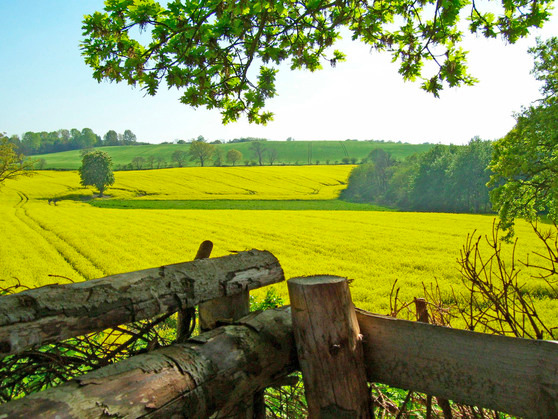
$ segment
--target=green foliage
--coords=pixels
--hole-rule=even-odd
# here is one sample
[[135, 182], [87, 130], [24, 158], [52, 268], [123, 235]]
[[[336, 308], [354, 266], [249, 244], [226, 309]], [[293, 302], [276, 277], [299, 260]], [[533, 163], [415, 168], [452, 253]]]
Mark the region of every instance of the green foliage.
[[[142, 86], [148, 94], [155, 95], [161, 83], [183, 91], [180, 101], [191, 106], [221, 109], [224, 123], [235, 121], [244, 113], [250, 122], [265, 124], [272, 119], [272, 114], [264, 110], [266, 101], [276, 95], [275, 76], [280, 62], [289, 61], [291, 69], [319, 70], [325, 62], [334, 66], [345, 58], [344, 53], [332, 49], [343, 26], [352, 32], [352, 38], [380, 51], [389, 51], [399, 66], [399, 72], [405, 80], [421, 79], [423, 89], [437, 96], [443, 87], [474, 83], [475, 79], [467, 73], [465, 52], [459, 47], [463, 34], [460, 26], [462, 15], [470, 18], [469, 31], [489, 37], [500, 36], [511, 43], [528, 34], [529, 28], [541, 26], [548, 18], [551, 0], [502, 1], [502, 13], [498, 16], [482, 11], [481, 5], [462, 1], [421, 1], [401, 0], [380, 3], [348, 0], [333, 2], [322, 0], [304, 2], [220, 1], [175, 0], [165, 3], [154, 0], [132, 1], [109, 0], [105, 4], [104, 11], [84, 16], [82, 49], [85, 61], [93, 70], [93, 77], [99, 81], [104, 79]], [[425, 66], [429, 61], [435, 66]]]
[[271, 287], [267, 289], [266, 294], [262, 300], [258, 300], [252, 295], [250, 295], [250, 311], [267, 310], [267, 309], [276, 308], [282, 306], [284, 302], [282, 298], [276, 292], [275, 288]]
[[491, 197], [502, 221], [503, 227], [512, 233], [516, 218], [524, 218], [531, 221], [535, 220], [542, 214], [546, 214], [553, 222], [558, 222], [558, 102], [547, 106], [540, 105], [530, 107], [517, 117], [516, 126], [501, 140], [495, 144], [495, 152], [491, 167], [494, 173], [491, 179], [491, 184], [497, 186], [492, 193]]
[[26, 155], [32, 155], [42, 153], [54, 153], [72, 150], [83, 150], [104, 145], [108, 146], [125, 145], [134, 145], [138, 144], [135, 135], [131, 130], [126, 130], [123, 135], [111, 130], [105, 135], [105, 141], [91, 129], [86, 127], [80, 131], [74, 128], [70, 130], [65, 129], [49, 132], [26, 132], [21, 139], [17, 135], [13, 135], [10, 139], [18, 151]]
[[82, 160], [82, 165], [79, 170], [80, 179], [83, 186], [95, 186], [99, 191], [99, 195], [102, 196], [106, 187], [113, 185], [115, 180], [112, 170], [112, 160], [108, 154], [100, 150], [96, 150], [85, 154]]
[[536, 221], [542, 213], [555, 223], [558, 222], [558, 95], [557, 87], [558, 73], [558, 38], [553, 38], [544, 43], [539, 41], [536, 48], [529, 50], [535, 57], [535, 67], [533, 71], [537, 79], [545, 83], [541, 90], [544, 95], [543, 99], [536, 104], [529, 107], [516, 117], [516, 125], [504, 138], [495, 143], [495, 151], [490, 167], [494, 173], [489, 182], [495, 187], [491, 194], [492, 201], [499, 214], [503, 229], [508, 230], [507, 239], [513, 235], [515, 218], [524, 218], [529, 221]]
[[146, 159], [140, 156], [138, 156], [133, 158], [131, 164], [138, 170], [142, 169], [144, 162], [145, 164]]
[[376, 149], [371, 152], [364, 163], [353, 170], [350, 176], [347, 189], [343, 191], [341, 197], [352, 201], [367, 202], [410, 210], [445, 212], [461, 212], [486, 213], [490, 208], [487, 184], [490, 174], [487, 168], [492, 154], [492, 146], [490, 142], [475, 138], [465, 146], [450, 146], [436, 145], [425, 153], [408, 157], [402, 161], [397, 161], [382, 149]]
[[236, 163], [236, 162], [241, 161], [243, 156], [241, 152], [235, 149], [232, 149], [227, 152], [227, 162], [231, 163], [234, 167]]
[[190, 161], [198, 161], [201, 167], [204, 167], [205, 163], [212, 157], [216, 150], [216, 146], [212, 144], [207, 143], [203, 138], [192, 142], [190, 145], [188, 153], [190, 156]]
[[541, 91], [547, 103], [551, 103], [556, 101], [558, 97], [558, 37], [553, 37], [543, 42], [538, 38], [536, 47], [531, 48], [529, 51], [534, 57], [534, 67], [532, 72], [537, 80], [544, 82]]
[[187, 152], [186, 152], [182, 150], [174, 150], [171, 156], [171, 160], [177, 163], [179, 167], [183, 167], [185, 161], [187, 157]]
[[137, 139], [136, 135], [130, 130], [125, 130], [122, 137], [122, 142], [124, 145], [136, 143]]
[[259, 141], [255, 141], [250, 144], [250, 149], [253, 153], [254, 155], [257, 159], [260, 166], [262, 166], [263, 162], [264, 154], [266, 150], [265, 144], [264, 143]]
[[223, 161], [224, 161], [223, 157], [223, 153], [221, 149], [215, 148], [213, 153], [214, 157], [213, 165], [216, 167], [220, 167], [223, 166]]
[[16, 152], [16, 146], [10, 142], [8, 138], [1, 133], [0, 134], [0, 187], [4, 181], [8, 179], [13, 179], [22, 176], [29, 176], [33, 174], [32, 170], [35, 162], [31, 160], [26, 160], [24, 156]]
[[271, 148], [267, 150], [267, 159], [270, 166], [271, 166], [276, 162], [278, 157], [278, 153], [277, 149], [273, 148]]
[[119, 142], [118, 135], [115, 130], [110, 130], [105, 134], [104, 139], [104, 145], [109, 146], [114, 146], [118, 145]]

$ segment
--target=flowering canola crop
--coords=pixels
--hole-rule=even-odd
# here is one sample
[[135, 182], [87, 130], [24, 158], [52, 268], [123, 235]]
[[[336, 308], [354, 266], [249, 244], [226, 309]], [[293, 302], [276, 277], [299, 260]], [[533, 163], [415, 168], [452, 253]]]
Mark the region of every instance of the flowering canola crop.
[[[79, 197], [91, 193], [80, 189], [76, 172], [43, 172], [33, 177], [7, 183], [0, 191], [0, 228], [3, 238], [0, 242], [0, 279], [11, 282], [16, 278], [27, 286], [39, 286], [55, 282], [66, 282], [61, 276], [77, 281], [190, 260], [203, 240], [214, 241], [214, 257], [252, 248], [269, 250], [279, 259], [287, 277], [317, 274], [341, 275], [353, 279], [351, 291], [357, 307], [382, 313], [388, 312], [390, 289], [396, 279], [404, 301], [423, 294], [422, 286], [437, 280], [447, 301], [452, 300], [452, 288], [458, 291], [462, 288], [456, 260], [468, 234], [475, 230], [485, 235], [491, 231], [494, 216], [447, 214], [357, 211], [203, 210], [154, 210], [97, 208], [80, 201]], [[170, 169], [154, 171], [117, 173], [116, 184], [105, 193], [118, 197], [135, 197], [140, 189], [146, 193], [142, 198], [208, 199], [210, 185], [220, 198], [268, 199], [332, 199], [346, 180], [349, 172], [346, 166], [328, 167], [323, 172], [311, 167], [249, 168], [211, 168], [206, 179], [202, 176], [204, 168]], [[538, 244], [526, 224], [519, 224], [517, 232], [520, 239], [516, 254], [521, 255]], [[541, 314], [558, 312], [555, 303], [543, 300], [537, 303]], [[279, 294], [287, 298], [286, 284], [275, 285]], [[537, 280], [528, 278], [528, 287], [539, 287]], [[190, 174], [194, 180], [181, 178], [181, 170]], [[241, 191], [256, 191], [252, 194]]]

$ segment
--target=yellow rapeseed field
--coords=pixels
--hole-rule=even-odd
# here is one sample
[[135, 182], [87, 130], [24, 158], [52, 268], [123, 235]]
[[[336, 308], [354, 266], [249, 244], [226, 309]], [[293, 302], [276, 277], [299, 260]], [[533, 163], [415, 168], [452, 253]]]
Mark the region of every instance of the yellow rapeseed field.
[[[353, 299], [359, 307], [383, 313], [388, 311], [390, 289], [396, 279], [404, 300], [423, 295], [422, 285], [438, 280], [446, 299], [451, 300], [452, 287], [458, 291], [462, 288], [456, 260], [468, 234], [476, 230], [483, 234], [490, 233], [493, 216], [362, 211], [156, 210], [96, 208], [78, 200], [61, 199], [54, 205], [49, 198], [86, 194], [78, 185], [76, 172], [43, 172], [32, 178], [9, 182], [0, 191], [0, 227], [3, 237], [0, 241], [0, 279], [11, 281], [17, 278], [26, 285], [36, 286], [65, 281], [61, 276], [77, 281], [123, 272], [190, 260], [203, 240], [214, 241], [214, 256], [226, 255], [231, 251], [255, 248], [269, 250], [278, 257], [288, 277], [316, 274], [335, 274], [351, 278]], [[169, 195], [176, 199], [207, 199], [209, 181], [220, 197], [266, 199], [331, 199], [347, 179], [349, 169], [342, 167], [322, 167], [237, 168], [210, 168], [208, 177], [204, 179], [202, 169], [173, 169], [135, 173], [127, 172], [117, 173], [116, 184], [106, 192], [114, 196], [132, 196], [134, 190], [141, 190], [160, 199]], [[520, 239], [517, 253], [520, 257], [537, 244], [526, 224], [519, 224], [517, 232]], [[558, 305], [541, 299], [537, 304], [543, 315], [558, 311]], [[528, 286], [534, 288], [541, 286], [537, 280], [527, 278]], [[281, 296], [286, 297], [286, 284], [276, 286]], [[195, 180], [186, 179], [185, 172]], [[257, 192], [245, 195], [246, 190]]]
[[[347, 165], [337, 166], [323, 166], [251, 167], [192, 167], [155, 170], [115, 172], [115, 184], [107, 189], [105, 195], [122, 199], [192, 200], [227, 200], [234, 199], [245, 200], [249, 199], [262, 200], [322, 200], [335, 199], [345, 187], [351, 170], [354, 166]], [[36, 176], [29, 178], [23, 178], [8, 183], [5, 189], [23, 191], [32, 199], [67, 198], [76, 195], [93, 196], [94, 190], [80, 187], [78, 173], [74, 171], [60, 172], [42, 171]], [[0, 192], [3, 200], [10, 193]]]

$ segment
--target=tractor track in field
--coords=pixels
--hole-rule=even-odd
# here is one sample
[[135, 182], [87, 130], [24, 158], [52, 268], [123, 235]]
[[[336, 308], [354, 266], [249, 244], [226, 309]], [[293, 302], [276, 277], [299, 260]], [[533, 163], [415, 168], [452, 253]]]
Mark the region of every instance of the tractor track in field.
[[23, 192], [17, 191], [20, 201], [14, 207], [15, 211], [15, 215], [20, 221], [38, 234], [54, 248], [57, 252], [68, 264], [75, 271], [81, 276], [86, 279], [91, 279], [87, 273], [75, 263], [76, 259], [81, 259], [94, 268], [102, 273], [103, 276], [108, 276], [104, 269], [96, 264], [78, 249], [73, 246], [69, 243], [61, 236], [52, 230], [49, 229], [37, 220], [29, 215], [25, 207], [30, 198]]

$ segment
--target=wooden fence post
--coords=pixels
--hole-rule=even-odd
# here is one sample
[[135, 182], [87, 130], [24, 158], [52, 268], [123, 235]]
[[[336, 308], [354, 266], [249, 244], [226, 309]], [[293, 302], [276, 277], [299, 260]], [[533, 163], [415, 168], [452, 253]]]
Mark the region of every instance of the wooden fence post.
[[[429, 323], [429, 317], [427, 303], [424, 298], [415, 298], [414, 300], [415, 304], [417, 321], [424, 323]], [[442, 409], [445, 419], [452, 419], [453, 417], [451, 407], [448, 400], [440, 397], [436, 397], [438, 404]], [[430, 418], [431, 400], [432, 396], [427, 395], [428, 400], [427, 405], [427, 418]]]
[[365, 372], [360, 331], [346, 278], [331, 276], [296, 277], [288, 281], [294, 335], [308, 403], [309, 418], [368, 418], [372, 416], [370, 395], [368, 389]]
[[[177, 342], [182, 342], [186, 340], [192, 334], [193, 330], [192, 330], [195, 325], [195, 307], [183, 309], [178, 311], [177, 324]], [[194, 259], [196, 260], [209, 258], [213, 248], [213, 243], [207, 240], [202, 242], [200, 246]]]
[[[231, 323], [249, 314], [250, 310], [249, 294], [249, 290], [244, 290], [237, 294], [218, 298], [199, 304], [198, 310], [200, 327], [201, 333], [206, 332], [215, 328], [221, 323]], [[253, 400], [248, 400], [235, 407], [234, 411], [220, 412], [216, 417], [239, 418], [265, 418], [265, 405], [263, 392], [259, 392], [254, 395]], [[202, 246], [208, 242], [204, 242], [200, 248], [196, 257], [209, 257], [213, 244], [206, 254], [202, 250]]]

